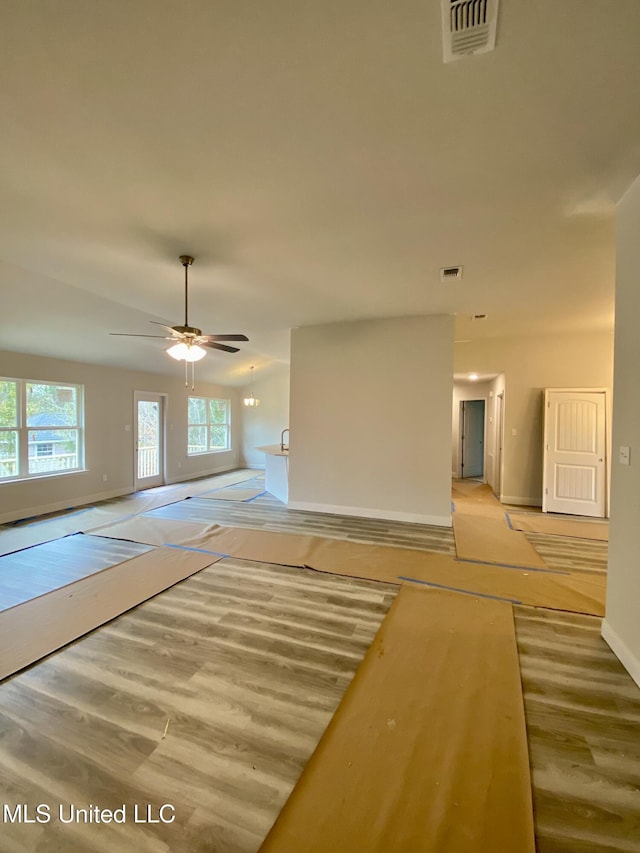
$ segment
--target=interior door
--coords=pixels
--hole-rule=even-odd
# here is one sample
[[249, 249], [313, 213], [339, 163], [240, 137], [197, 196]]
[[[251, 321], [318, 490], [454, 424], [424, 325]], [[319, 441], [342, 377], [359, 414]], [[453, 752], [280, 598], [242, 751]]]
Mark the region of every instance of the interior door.
[[164, 417], [163, 396], [151, 393], [135, 392], [134, 408], [135, 438], [135, 489], [139, 490], [164, 484]]
[[604, 391], [573, 391], [569, 389], [560, 391], [549, 390], [545, 391], [545, 413], [543, 511], [599, 517], [605, 517], [606, 495], [606, 397]]
[[484, 400], [461, 401], [461, 457], [462, 477], [467, 478], [471, 477], [480, 478], [484, 476], [484, 436], [485, 404]]

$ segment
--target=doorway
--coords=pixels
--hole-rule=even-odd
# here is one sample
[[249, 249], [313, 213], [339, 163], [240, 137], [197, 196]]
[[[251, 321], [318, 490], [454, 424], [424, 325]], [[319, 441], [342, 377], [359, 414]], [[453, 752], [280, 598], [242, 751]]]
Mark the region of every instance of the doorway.
[[134, 471], [134, 487], [136, 491], [161, 485], [165, 483], [164, 395], [136, 391], [134, 395], [134, 434], [135, 438]]
[[485, 417], [485, 400], [468, 400], [460, 402], [460, 444], [461, 478], [477, 478], [484, 479]]

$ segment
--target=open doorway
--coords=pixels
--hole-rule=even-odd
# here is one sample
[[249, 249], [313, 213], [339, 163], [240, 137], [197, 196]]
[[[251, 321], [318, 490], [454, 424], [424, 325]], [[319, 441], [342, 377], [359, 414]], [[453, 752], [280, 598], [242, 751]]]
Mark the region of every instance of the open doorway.
[[470, 374], [454, 373], [452, 419], [452, 478], [478, 479], [489, 485], [498, 498], [502, 491], [504, 461], [502, 453], [505, 393], [505, 375], [496, 373]]
[[460, 401], [460, 460], [461, 478], [476, 478], [484, 480], [485, 472], [484, 454], [485, 448], [485, 399]]

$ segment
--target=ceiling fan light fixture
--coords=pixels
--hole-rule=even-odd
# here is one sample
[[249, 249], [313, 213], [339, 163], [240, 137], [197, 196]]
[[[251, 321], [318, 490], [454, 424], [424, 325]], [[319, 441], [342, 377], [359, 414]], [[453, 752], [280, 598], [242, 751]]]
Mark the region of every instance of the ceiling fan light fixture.
[[[203, 335], [199, 328], [189, 325], [188, 316], [188, 268], [193, 264], [194, 258], [189, 255], [180, 255], [180, 261], [184, 268], [184, 325], [169, 326], [161, 322], [150, 320], [151, 323], [164, 329], [165, 335], [143, 335], [124, 333], [109, 333], [114, 335], [130, 337], [161, 338], [168, 341], [172, 344], [165, 350], [172, 359], [185, 362], [185, 385], [188, 386], [188, 364], [191, 363], [191, 383], [192, 391], [195, 386], [195, 362], [199, 361], [204, 358], [209, 349], [232, 353], [239, 352], [239, 348], [227, 345], [226, 341], [249, 341], [245, 334], [223, 334]], [[258, 405], [260, 401], [256, 401], [253, 405]]]
[[180, 342], [167, 349], [167, 354], [178, 361], [195, 362], [200, 360], [206, 356], [206, 349], [196, 344], [189, 344]]

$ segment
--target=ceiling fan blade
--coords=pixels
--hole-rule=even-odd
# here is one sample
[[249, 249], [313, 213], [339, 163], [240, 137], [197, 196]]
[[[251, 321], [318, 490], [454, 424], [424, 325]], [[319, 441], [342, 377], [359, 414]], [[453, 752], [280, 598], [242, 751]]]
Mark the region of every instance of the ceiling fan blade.
[[228, 345], [218, 343], [214, 341], [203, 341], [201, 346], [203, 346], [220, 350], [227, 352], [234, 353], [239, 351], [239, 349], [235, 347], [227, 346]]
[[168, 339], [166, 336], [154, 335], [135, 334], [127, 333], [108, 333], [112, 336], [126, 336], [137, 337], [154, 338], [166, 340]]
[[249, 340], [245, 335], [241, 334], [225, 334], [217, 335], [209, 335], [201, 336], [207, 341], [242, 341], [246, 342]]
[[170, 332], [174, 335], [179, 335], [179, 334], [173, 327], [169, 327], [168, 325], [161, 323], [157, 321], [148, 321], [151, 323], [156, 325], [160, 325], [163, 328]]

